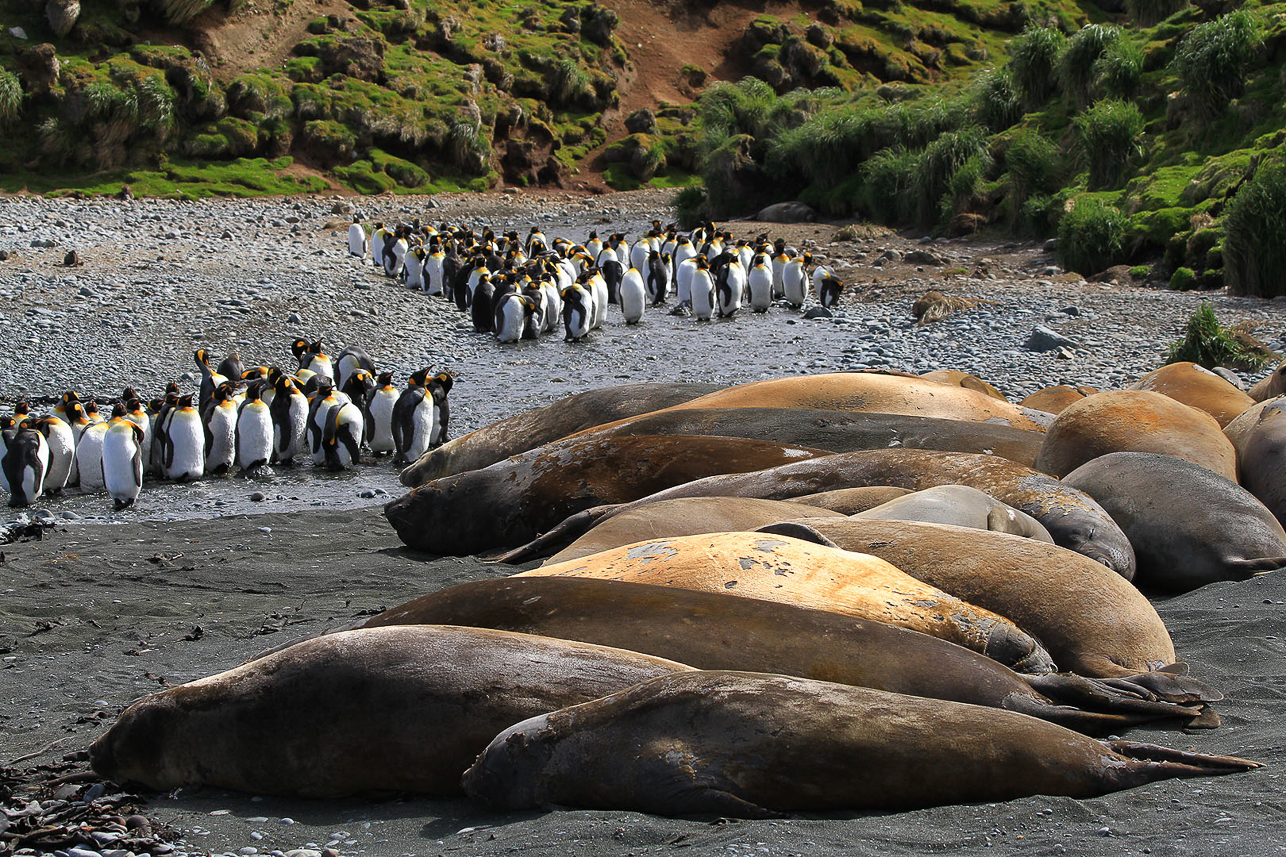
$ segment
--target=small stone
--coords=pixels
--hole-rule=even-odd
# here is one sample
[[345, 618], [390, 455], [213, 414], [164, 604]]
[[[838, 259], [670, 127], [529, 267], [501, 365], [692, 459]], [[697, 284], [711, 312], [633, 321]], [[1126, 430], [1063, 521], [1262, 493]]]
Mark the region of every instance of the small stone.
[[1042, 249], [1044, 253], [1055, 253], [1057, 250], [1057, 240], [1052, 238], [1045, 241]]
[[232, 240], [234, 236], [231, 230], [225, 229], [221, 235], [221, 240]]
[[101, 857], [98, 851], [89, 848], [85, 846], [74, 846], [66, 850], [68, 857]]
[[288, 317], [287, 322], [293, 324], [303, 324], [303, 318], [298, 312], [292, 311]]
[[80, 519], [80, 515], [70, 510], [65, 510], [59, 513], [59, 515], [63, 520], [76, 520]]
[[269, 535], [272, 531], [271, 527], [262, 526], [257, 529], [262, 533]]
[[803, 318], [811, 320], [816, 319], [827, 319], [833, 317], [833, 313], [827, 308], [819, 306], [813, 306], [803, 313]]
[[1042, 325], [1038, 325], [1033, 330], [1025, 346], [1026, 350], [1044, 353], [1061, 348], [1075, 349], [1081, 347], [1077, 342]]
[[250, 494], [248, 499], [252, 502], [262, 502], [266, 499], [266, 495], [262, 492], [256, 491]]
[[17, 26], [9, 28], [10, 35], [17, 39], [24, 40], [28, 40], [28, 35], [22, 27]]

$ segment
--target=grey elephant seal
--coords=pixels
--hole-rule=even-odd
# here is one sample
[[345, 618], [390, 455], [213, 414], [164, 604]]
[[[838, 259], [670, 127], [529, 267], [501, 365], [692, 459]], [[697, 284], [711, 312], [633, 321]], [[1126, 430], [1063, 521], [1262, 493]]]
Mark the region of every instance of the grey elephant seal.
[[865, 519], [917, 521], [952, 525], [1012, 534], [1053, 544], [1053, 539], [1045, 528], [1036, 520], [1027, 514], [996, 500], [983, 492], [965, 485], [942, 485], [905, 495], [868, 510], [858, 513], [854, 517]]
[[805, 203], [797, 201], [787, 201], [770, 205], [760, 210], [755, 217], [755, 221], [773, 223], [809, 223], [817, 221], [817, 212]]
[[1286, 532], [1272, 513], [1248, 490], [1203, 467], [1171, 456], [1145, 453], [1116, 453], [1093, 459], [1066, 476], [1063, 481], [1095, 498], [1123, 529], [1134, 547], [1137, 561], [1136, 584], [1142, 588], [1167, 593], [1184, 592], [1218, 581], [1244, 580], [1256, 574], [1286, 567]]
[[135, 782], [159, 791], [202, 784], [260, 794], [332, 797], [375, 791], [405, 791], [435, 795], [458, 794], [460, 774], [499, 730], [534, 714], [593, 699], [653, 677], [689, 667], [653, 657], [604, 647], [493, 630], [434, 626], [403, 626], [336, 633], [298, 644], [226, 672], [157, 693], [136, 702], [90, 748], [91, 765], [98, 775], [118, 783]]
[[701, 671], [658, 678], [598, 700], [535, 717], [501, 731], [463, 777], [464, 791], [500, 810], [533, 809], [553, 804], [669, 815], [714, 814], [739, 817], [765, 817], [793, 811], [862, 810], [894, 811], [937, 805], [999, 801], [1038, 794], [1090, 797], [1173, 777], [1200, 777], [1246, 771], [1260, 766], [1250, 760], [1204, 755], [1126, 741], [1101, 742], [1039, 719], [993, 709], [783, 676], [719, 671]]

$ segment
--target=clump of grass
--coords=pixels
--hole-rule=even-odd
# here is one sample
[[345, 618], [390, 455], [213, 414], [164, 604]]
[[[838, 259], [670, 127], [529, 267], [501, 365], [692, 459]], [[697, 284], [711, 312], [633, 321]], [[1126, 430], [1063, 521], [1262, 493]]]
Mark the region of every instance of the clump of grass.
[[191, 20], [214, 5], [214, 0], [155, 0], [156, 4], [164, 17], [170, 24], [181, 25]]
[[672, 203], [679, 226], [684, 229], [691, 229], [708, 218], [705, 210], [706, 197], [705, 188], [698, 186], [690, 186], [680, 190], [675, 194]]
[[923, 162], [923, 152], [894, 147], [877, 153], [863, 164], [861, 172], [862, 179], [861, 196], [865, 207], [873, 219], [888, 225], [909, 221], [915, 216], [916, 196], [912, 191]]
[[[990, 166], [985, 133], [979, 126], [966, 126], [960, 130], [944, 133], [925, 148], [915, 183], [918, 199], [917, 215], [921, 226], [932, 226], [941, 215], [944, 202], [944, 195], [948, 194], [953, 178], [971, 162], [975, 165], [969, 174], [970, 182], [962, 183], [958, 193], [963, 196], [972, 194], [981, 179], [981, 173]], [[948, 200], [947, 207], [952, 207]]]
[[1079, 109], [1090, 103], [1093, 98], [1096, 63], [1109, 47], [1121, 38], [1121, 30], [1113, 25], [1088, 24], [1069, 39], [1059, 61], [1059, 74], [1063, 89], [1072, 99], [1075, 106]]
[[1094, 63], [1093, 74], [1096, 89], [1104, 95], [1115, 98], [1126, 99], [1134, 97], [1140, 89], [1145, 59], [1143, 49], [1134, 41], [1127, 38], [1119, 38], [1110, 44]]
[[1184, 338], [1170, 345], [1165, 363], [1192, 362], [1209, 369], [1221, 366], [1248, 371], [1261, 368], [1267, 360], [1266, 356], [1244, 346], [1232, 330], [1221, 326], [1210, 304], [1205, 302], [1188, 319]]
[[1125, 7], [1129, 15], [1134, 21], [1143, 26], [1151, 26], [1164, 20], [1181, 10], [1188, 7], [1190, 0], [1125, 0]]
[[1123, 256], [1125, 232], [1127, 220], [1120, 210], [1091, 197], [1082, 197], [1076, 201], [1072, 209], [1064, 214], [1058, 225], [1058, 253], [1064, 267], [1088, 277], [1122, 261]]
[[1103, 100], [1096, 103], [1084, 113], [1076, 117], [1075, 125], [1083, 153], [1089, 165], [1089, 186], [1091, 190], [1115, 186], [1119, 182], [1131, 159], [1141, 152], [1141, 140], [1144, 124], [1142, 115], [1135, 103], [1116, 100]]
[[1037, 194], [1049, 194], [1058, 188], [1061, 169], [1061, 155], [1057, 145], [1033, 129], [1021, 129], [1013, 135], [1004, 154], [1004, 163], [1009, 177], [1011, 209], [1012, 216], [1016, 219], [1028, 200]]
[[1008, 67], [989, 71], [982, 75], [978, 82], [975, 92], [975, 108], [978, 121], [989, 130], [995, 133], [1005, 130], [1017, 122], [1023, 115], [1022, 104], [1013, 81], [1012, 72]]
[[1226, 108], [1228, 101], [1239, 96], [1244, 88], [1247, 69], [1262, 41], [1260, 18], [1250, 11], [1243, 9], [1222, 16], [1192, 29], [1178, 46], [1173, 63], [1184, 89], [1196, 108], [1207, 117], [1217, 116]]
[[1191, 268], [1183, 267], [1179, 267], [1173, 272], [1169, 281], [1169, 286], [1172, 290], [1181, 291], [1187, 291], [1192, 289], [1196, 285], [1197, 277], [1195, 273]]
[[1008, 66], [1011, 71], [1014, 87], [1028, 110], [1038, 110], [1055, 91], [1058, 79], [1057, 72], [1059, 58], [1063, 51], [1065, 39], [1060, 31], [1052, 27], [1042, 27], [1029, 24], [1010, 46], [1011, 58]]
[[21, 84], [16, 74], [9, 71], [0, 69], [0, 125], [5, 125], [17, 118], [20, 112], [23, 93]]
[[1286, 293], [1286, 167], [1279, 161], [1259, 165], [1252, 177], [1246, 181], [1228, 206], [1224, 220], [1225, 237], [1222, 248], [1225, 280], [1233, 293], [1270, 298]]

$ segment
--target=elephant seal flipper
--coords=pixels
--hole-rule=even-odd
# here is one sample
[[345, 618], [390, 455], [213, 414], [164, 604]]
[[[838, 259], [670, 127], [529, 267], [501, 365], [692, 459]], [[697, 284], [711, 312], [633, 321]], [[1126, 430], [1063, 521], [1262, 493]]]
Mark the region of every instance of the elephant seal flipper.
[[534, 559], [549, 556], [557, 552], [588, 531], [600, 521], [605, 519], [629, 504], [620, 503], [599, 505], [573, 514], [527, 543], [495, 556], [489, 560], [496, 563], [519, 564]]
[[759, 527], [754, 531], [770, 534], [786, 536], [828, 547], [835, 548], [839, 547], [835, 542], [812, 526], [799, 521], [783, 521]]

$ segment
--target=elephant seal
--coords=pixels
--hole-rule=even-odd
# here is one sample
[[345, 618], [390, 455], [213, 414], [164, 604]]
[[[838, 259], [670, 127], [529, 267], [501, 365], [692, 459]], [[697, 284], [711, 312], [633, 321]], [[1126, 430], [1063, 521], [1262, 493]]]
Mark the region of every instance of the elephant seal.
[[[748, 531], [776, 521], [798, 518], [823, 517], [844, 517], [841, 513], [790, 502], [737, 497], [698, 497], [677, 499], [644, 505], [605, 519], [563, 550], [546, 560], [545, 565], [576, 559], [606, 550], [651, 539], [711, 533]], [[515, 561], [507, 553], [502, 559], [508, 562]]]
[[1215, 419], [1208, 414], [1160, 393], [1140, 390], [1121, 390], [1098, 393], [1071, 405], [1058, 414], [1046, 433], [1046, 439], [1036, 462], [1036, 469], [1061, 478], [1089, 460], [1113, 452], [1149, 452], [1167, 454], [1193, 462], [1236, 481], [1236, 456], [1234, 448]]
[[445, 555], [464, 555], [520, 545], [574, 513], [600, 504], [628, 502], [660, 490], [713, 474], [763, 469], [827, 454], [823, 451], [745, 439], [677, 436], [610, 437], [584, 440], [570, 438], [540, 447], [491, 466], [432, 481], [387, 504], [383, 512], [403, 542], [414, 549]]
[[1192, 362], [1178, 362], [1165, 365], [1146, 374], [1128, 389], [1158, 392], [1211, 415], [1223, 429], [1237, 416], [1254, 404], [1255, 400], [1215, 373]]
[[1101, 742], [1042, 720], [995, 709], [784, 676], [724, 671], [700, 671], [662, 677], [589, 703], [539, 715], [501, 731], [462, 778], [465, 792], [499, 810], [528, 810], [552, 804], [673, 815], [712, 814], [737, 817], [767, 817], [795, 811], [860, 810], [896, 811], [936, 805], [1000, 801], [1037, 794], [1091, 797], [1172, 777], [1204, 777], [1259, 768], [1250, 760], [1205, 755], [1126, 741]]
[[759, 222], [778, 223], [811, 223], [817, 220], [817, 212], [805, 203], [798, 201], [787, 201], [773, 204], [761, 209], [756, 215], [755, 220]]
[[1009, 402], [1005, 395], [988, 383], [975, 375], [957, 370], [934, 370], [918, 376], [950, 386], [957, 386], [977, 391], [1002, 401]]
[[1286, 393], [1286, 361], [1283, 361], [1275, 370], [1255, 384], [1249, 391], [1250, 397], [1256, 401], [1264, 401]]
[[484, 467], [566, 436], [603, 423], [671, 406], [722, 388], [721, 385], [685, 383], [637, 383], [595, 389], [562, 398], [549, 405], [512, 416], [448, 442], [430, 451], [402, 471], [400, 479], [404, 487], [415, 487], [435, 479]]
[[1224, 428], [1224, 433], [1236, 450], [1238, 458], [1238, 481], [1242, 481], [1243, 475], [1241, 465], [1246, 441], [1267, 408], [1286, 406], [1286, 398], [1280, 397], [1275, 397], [1263, 401], [1257, 402], [1249, 407], [1230, 422]]
[[[734, 496], [785, 499], [837, 489], [867, 486], [890, 486], [919, 490], [946, 484], [960, 484], [972, 486], [1040, 521], [1058, 545], [1088, 556], [1130, 580], [1134, 572], [1134, 556], [1129, 540], [1106, 512], [1091, 497], [1037, 471], [991, 456], [909, 450], [870, 450], [826, 456], [824, 461], [804, 461], [761, 471], [720, 475], [692, 481], [640, 499], [634, 505], [681, 497], [710, 496]], [[574, 540], [596, 522], [631, 506], [609, 506], [587, 509], [568, 518], [528, 546], [527, 556], [545, 555]]]
[[361, 627], [419, 624], [483, 627], [616, 647], [683, 662], [699, 669], [726, 669], [783, 674], [1018, 711], [1092, 733], [1157, 719], [1196, 716], [1196, 709], [1150, 700], [1071, 674], [1020, 675], [992, 659], [936, 637], [890, 625], [782, 603], [663, 586], [584, 578], [515, 577], [475, 581], [432, 593], [369, 618]]
[[996, 500], [983, 492], [965, 485], [942, 485], [909, 494], [868, 510], [858, 513], [854, 517], [865, 519], [915, 521], [945, 524], [1012, 534], [1053, 544], [1053, 539], [1042, 525], [1029, 515]]
[[674, 408], [640, 415], [576, 434], [583, 438], [643, 434], [741, 437], [806, 446], [831, 452], [849, 452], [864, 449], [903, 448], [991, 454], [1031, 467], [1044, 441], [1043, 433], [983, 422], [892, 414], [777, 407], [748, 407], [744, 408]]
[[260, 794], [335, 797], [373, 791], [406, 791], [435, 795], [458, 794], [460, 774], [500, 729], [535, 714], [593, 699], [653, 677], [690, 668], [674, 662], [617, 649], [487, 629], [429, 626], [403, 626], [342, 632], [307, 641], [228, 671], [151, 695], [130, 706], [88, 751], [94, 772], [117, 783], [136, 782], [159, 791], [200, 784]]
[[661, 539], [620, 547], [575, 560], [525, 571], [515, 576], [578, 577], [648, 583], [787, 603], [910, 628], [968, 647], [1021, 672], [1043, 673], [1052, 671], [1053, 663], [1040, 644], [1007, 620], [914, 579], [881, 559], [789, 538], [752, 533], [720, 533]]
[[908, 489], [889, 486], [871, 486], [859, 488], [840, 489], [788, 498], [787, 502], [795, 503], [832, 510], [848, 516], [870, 509], [913, 492]]
[[1094, 388], [1082, 386], [1074, 387], [1066, 385], [1059, 385], [1041, 389], [1023, 399], [1019, 406], [1056, 415], [1068, 406], [1100, 391]]
[[1254, 425], [1250, 427], [1240, 448], [1239, 473], [1243, 486], [1264, 504], [1279, 521], [1286, 521], [1286, 480], [1282, 479], [1286, 471], [1286, 396], [1269, 400], [1260, 411]]
[[1135, 550], [1137, 562], [1136, 584], [1145, 589], [1169, 593], [1186, 592], [1212, 582], [1247, 579], [1253, 575], [1286, 567], [1286, 532], [1270, 511], [1247, 489], [1198, 465], [1167, 455], [1120, 452], [1098, 457], [1068, 474], [1063, 481], [1095, 498], [1124, 530]]

